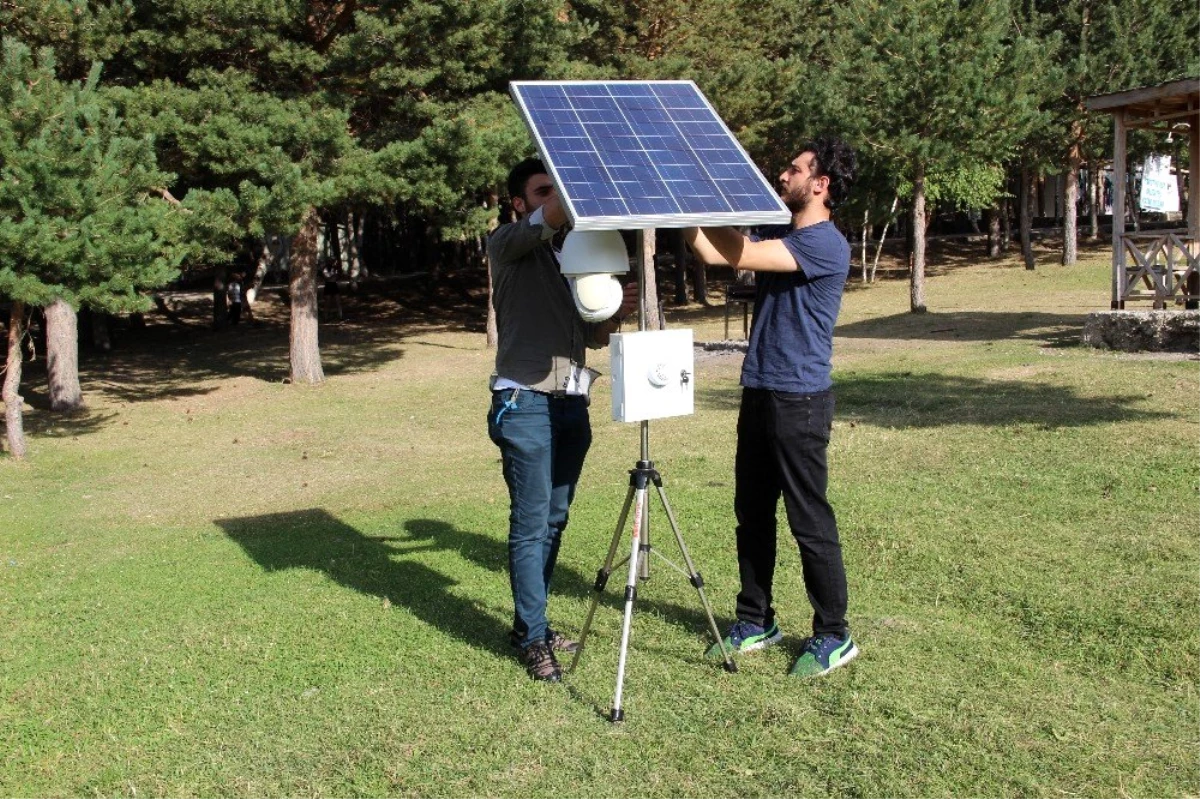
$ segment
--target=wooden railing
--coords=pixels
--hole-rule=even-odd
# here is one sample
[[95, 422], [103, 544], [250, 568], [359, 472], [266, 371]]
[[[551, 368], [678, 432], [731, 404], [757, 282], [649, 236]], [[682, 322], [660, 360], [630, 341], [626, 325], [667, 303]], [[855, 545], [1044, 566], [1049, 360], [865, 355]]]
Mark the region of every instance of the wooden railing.
[[1121, 234], [1123, 257], [1116, 258], [1114, 281], [1116, 307], [1124, 307], [1125, 301], [1152, 300], [1155, 310], [1178, 304], [1188, 308], [1195, 308], [1200, 297], [1200, 240], [1187, 235], [1184, 230]]

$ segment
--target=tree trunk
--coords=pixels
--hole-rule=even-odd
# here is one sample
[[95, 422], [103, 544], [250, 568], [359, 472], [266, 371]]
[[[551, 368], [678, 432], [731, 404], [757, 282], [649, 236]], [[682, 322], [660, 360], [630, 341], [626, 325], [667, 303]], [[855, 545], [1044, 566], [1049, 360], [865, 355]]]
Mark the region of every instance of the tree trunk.
[[345, 225], [338, 224], [333, 228], [336, 232], [340, 258], [341, 271], [349, 277], [352, 290], [357, 288], [361, 270], [361, 260], [359, 250], [359, 244], [361, 240], [361, 214], [357, 215], [351, 211], [347, 211], [344, 219]]
[[109, 325], [109, 315], [102, 311], [94, 311], [90, 314], [91, 318], [91, 331], [93, 347], [98, 351], [108, 353], [112, 347]]
[[259, 249], [255, 271], [244, 294], [244, 308], [247, 320], [254, 321], [253, 309], [263, 282], [272, 265], [274, 255], [271, 245], [271, 236], [269, 234], [259, 241]]
[[280, 235], [272, 234], [273, 250], [273, 269], [276, 273], [275, 279], [282, 283], [290, 274], [290, 263], [292, 242], [290, 238]]
[[351, 286], [357, 288], [359, 280], [369, 274], [362, 255], [365, 213], [359, 212], [348, 216], [352, 224], [351, 231], [352, 256], [351, 269]]
[[294, 240], [292, 248], [289, 281], [289, 290], [291, 307], [290, 342], [290, 375], [292, 384], [318, 384], [324, 381], [318, 341], [318, 298], [317, 294], [318, 236], [322, 223], [319, 213], [310, 207]]
[[421, 228], [422, 255], [418, 262], [420, 264], [426, 264], [429, 271], [429, 277], [431, 285], [440, 280], [442, 269], [442, 254], [436, 231], [431, 223], [426, 222]]
[[[869, 282], [868, 281], [867, 247], [869, 223], [869, 206], [868, 209], [864, 210], [861, 231], [861, 274], [863, 283]], [[868, 196], [868, 206], [874, 197]]]
[[1001, 208], [1001, 222], [1002, 226], [1001, 241], [1001, 249], [1002, 253], [1007, 252], [1010, 246], [1012, 237], [1011, 222], [1011, 202], [1010, 198], [1006, 196], [1002, 201]]
[[493, 283], [490, 258], [485, 258], [486, 262], [488, 285], [488, 305], [486, 327], [486, 347], [489, 349], [495, 349], [498, 345], [498, 331], [496, 315], [493, 299]]
[[869, 282], [873, 283], [875, 281], [877, 270], [890, 224], [895, 219], [899, 198], [898, 192], [894, 196], [887, 219], [884, 224], [869, 274]]
[[60, 297], [44, 309], [46, 321], [46, 349], [50, 408], [55, 411], [72, 411], [80, 409], [83, 404], [78, 372], [78, 324], [76, 310]]
[[676, 305], [687, 305], [688, 298], [686, 281], [689, 252], [682, 230], [675, 230], [673, 240], [675, 272], [675, 293], [674, 300]]
[[24, 336], [24, 303], [14, 300], [11, 304], [5, 377], [1, 396], [5, 405], [6, 434], [9, 452], [14, 459], [21, 460], [26, 456], [26, 446], [23, 428], [23, 399], [19, 393], [22, 370], [22, 359], [21, 342]]
[[1088, 238], [1089, 243], [1099, 241], [1099, 218], [1102, 213], [1103, 199], [1103, 176], [1098, 162], [1094, 162], [1089, 164], [1090, 184], [1090, 191], [1091, 197], [1089, 215], [1089, 224], [1090, 228]]
[[658, 330], [662, 328], [662, 320], [659, 312], [655, 263], [656, 245], [655, 229], [648, 229], [643, 231], [642, 242], [645, 265], [644, 273], [637, 276], [639, 280], [645, 280], [645, 287], [642, 296], [646, 297], [646, 330]]
[[[486, 345], [488, 349], [495, 349], [498, 345], [498, 332], [496, 316], [493, 300], [493, 284], [490, 258], [487, 251], [487, 238], [498, 228], [500, 221], [498, 217], [488, 220], [488, 236], [483, 237], [482, 246], [482, 255], [483, 265], [486, 270], [488, 283], [488, 307], [486, 325]], [[492, 208], [500, 208], [500, 190], [498, 186], [489, 188], [486, 199], [487, 207]], [[393, 265], [392, 269], [393, 275], [395, 270]]]
[[707, 294], [707, 282], [706, 265], [700, 258], [692, 258], [693, 270], [693, 296], [695, 301], [705, 306], [711, 306]]
[[224, 327], [228, 319], [227, 288], [225, 281], [225, 271], [222, 267], [218, 269], [214, 277], [213, 290], [213, 328], [218, 329]]
[[315, 248], [318, 269], [328, 265], [334, 257], [334, 248], [336, 245], [336, 239], [331, 243], [326, 224], [322, 218], [317, 221], [317, 236]]
[[1078, 259], [1077, 232], [1079, 190], [1078, 185], [1082, 159], [1079, 138], [1083, 135], [1082, 122], [1077, 120], [1073, 125], [1073, 139], [1068, 155], [1063, 196], [1064, 206], [1062, 263], [1065, 267], [1075, 265]]
[[[390, 209], [386, 222], [380, 222], [383, 229], [384, 259], [387, 265], [387, 275], [392, 276], [397, 275], [398, 258], [397, 254], [398, 250], [397, 241], [403, 234], [404, 229], [402, 221], [404, 216]], [[489, 223], [489, 229], [494, 229], [499, 220], [494, 220]]]
[[987, 254], [989, 258], [995, 259], [1001, 257], [1001, 210], [999, 202], [995, 202], [987, 212], [988, 220]]
[[1036, 182], [1032, 179], [1031, 170], [1026, 166], [1022, 166], [1019, 195], [1019, 227], [1022, 253], [1026, 270], [1035, 270], [1035, 263], [1031, 240], [1031, 204], [1036, 194]]
[[926, 313], [924, 285], [926, 249], [925, 185], [924, 187], [925, 171], [923, 165], [918, 165], [914, 181], [914, 194], [911, 221], [913, 236], [913, 252], [910, 275], [910, 310], [914, 313]]

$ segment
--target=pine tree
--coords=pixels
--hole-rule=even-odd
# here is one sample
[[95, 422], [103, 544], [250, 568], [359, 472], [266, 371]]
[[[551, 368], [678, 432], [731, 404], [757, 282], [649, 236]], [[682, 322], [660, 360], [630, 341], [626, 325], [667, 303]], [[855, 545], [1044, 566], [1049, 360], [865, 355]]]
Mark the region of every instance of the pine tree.
[[[957, 2], [949, 0], [847, 0], [832, 9], [818, 58], [808, 68], [791, 95], [794, 125], [799, 130], [839, 129], [904, 186], [911, 186], [911, 223], [914, 241], [910, 294], [910, 310], [922, 313], [926, 308], [924, 287], [926, 208], [930, 183], [941, 183], [943, 195], [951, 191], [957, 176], [966, 176], [975, 203], [989, 195], [981, 181], [1012, 156], [1018, 143], [1036, 122], [1042, 85], [1036, 77], [1045, 59], [1044, 43], [1025, 38], [1013, 24], [1010, 5], [1006, 0]], [[991, 194], [1002, 190], [998, 181], [991, 184]]]
[[573, 27], [562, 21], [562, 7], [491, 0], [471, 3], [445, 1], [360, 7], [353, 3], [320, 2], [294, 6], [267, 3], [227, 4], [205, 0], [169, 0], [165, 3], [137, 3], [128, 24], [128, 43], [113, 55], [126, 88], [120, 95], [130, 117], [158, 136], [163, 163], [180, 176], [173, 190], [195, 214], [191, 225], [198, 245], [232, 254], [242, 243], [275, 232], [294, 236], [291, 283], [292, 321], [291, 367], [293, 383], [316, 383], [323, 378], [317, 339], [315, 243], [322, 216], [370, 206], [404, 205], [406, 212], [424, 219], [443, 240], [454, 241], [485, 232], [496, 210], [480, 201], [531, 147], [505, 95], [509, 78], [536, 77], [558, 59]]
[[[171, 240], [175, 223], [171, 207], [155, 194], [170, 178], [157, 168], [151, 139], [127, 135], [123, 121], [97, 88], [101, 69], [95, 65], [85, 81], [61, 81], [56, 74], [53, 54], [46, 49], [35, 56], [25, 44], [4, 37], [0, 47], [0, 296], [28, 307], [66, 306], [72, 311], [84, 306], [107, 312], [144, 310], [150, 306], [144, 291], [164, 284], [178, 274]], [[72, 369], [51, 368], [52, 379], [76, 380]], [[9, 376], [20, 373], [20, 359], [8, 362]], [[71, 385], [61, 393], [72, 399]], [[21, 323], [14, 312], [13, 324]]]

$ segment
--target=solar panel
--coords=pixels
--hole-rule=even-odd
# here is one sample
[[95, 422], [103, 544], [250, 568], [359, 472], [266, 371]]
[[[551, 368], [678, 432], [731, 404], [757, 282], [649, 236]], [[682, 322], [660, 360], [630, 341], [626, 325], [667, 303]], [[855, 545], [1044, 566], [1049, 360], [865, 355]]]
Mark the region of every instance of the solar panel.
[[785, 224], [792, 220], [789, 211], [693, 81], [548, 81], [510, 83], [510, 89], [576, 230], [597, 230], [688, 227], [698, 225], [738, 225]]

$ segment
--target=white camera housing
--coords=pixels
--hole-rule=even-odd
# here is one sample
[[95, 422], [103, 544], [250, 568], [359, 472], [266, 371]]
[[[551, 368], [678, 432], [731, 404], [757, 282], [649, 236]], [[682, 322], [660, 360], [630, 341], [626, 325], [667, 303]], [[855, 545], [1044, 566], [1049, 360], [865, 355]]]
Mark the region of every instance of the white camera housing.
[[629, 272], [629, 260], [623, 239], [617, 230], [601, 231], [572, 231], [566, 236], [559, 258], [560, 271], [569, 281], [573, 299], [580, 315], [585, 321], [594, 323], [607, 320], [617, 312], [623, 299], [623, 288], [615, 276]]

